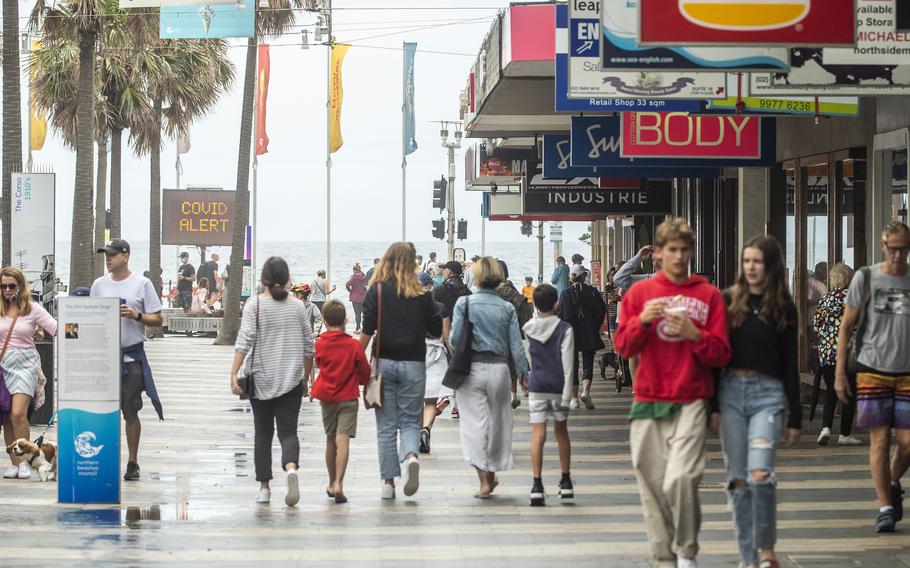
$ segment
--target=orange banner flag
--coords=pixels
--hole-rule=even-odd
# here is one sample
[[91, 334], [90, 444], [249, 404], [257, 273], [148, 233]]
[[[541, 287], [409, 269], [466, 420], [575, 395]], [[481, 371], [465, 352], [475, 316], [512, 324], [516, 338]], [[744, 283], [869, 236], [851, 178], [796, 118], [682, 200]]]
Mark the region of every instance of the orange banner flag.
[[270, 61], [269, 44], [258, 46], [257, 100], [257, 121], [256, 144], [256, 156], [262, 155], [268, 152], [269, 139], [266, 130], [267, 104], [270, 69]]

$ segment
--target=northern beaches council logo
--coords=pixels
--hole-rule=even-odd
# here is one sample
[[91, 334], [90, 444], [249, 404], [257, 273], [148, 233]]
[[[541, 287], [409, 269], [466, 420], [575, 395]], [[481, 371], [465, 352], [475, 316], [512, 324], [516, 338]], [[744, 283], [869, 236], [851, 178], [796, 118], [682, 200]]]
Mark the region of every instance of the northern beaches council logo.
[[75, 437], [74, 442], [76, 454], [85, 459], [90, 459], [95, 457], [100, 454], [104, 447], [104, 445], [94, 446], [93, 443], [96, 439], [95, 433], [90, 431], [85, 431]]

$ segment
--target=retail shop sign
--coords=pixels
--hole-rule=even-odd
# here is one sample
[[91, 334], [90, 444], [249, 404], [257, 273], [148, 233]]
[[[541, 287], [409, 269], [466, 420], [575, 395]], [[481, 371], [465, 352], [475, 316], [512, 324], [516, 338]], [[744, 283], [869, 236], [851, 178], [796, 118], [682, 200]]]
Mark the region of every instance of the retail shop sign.
[[[823, 50], [822, 58], [826, 65], [905, 65], [910, 64], [910, 33], [903, 31], [896, 31], [896, 0], [857, 0], [857, 45], [851, 48], [827, 48]], [[906, 4], [906, 0], [899, 0], [899, 4]]]
[[806, 95], [815, 96], [856, 96], [901, 95], [910, 94], [910, 65], [828, 65], [823, 62], [823, 49], [798, 48], [792, 51], [791, 60], [791, 71], [787, 73], [759, 73], [751, 74], [749, 88], [751, 96]]
[[688, 99], [701, 100], [725, 97], [726, 88], [724, 73], [668, 71], [659, 70], [647, 72], [612, 71], [606, 72], [601, 69], [601, 56], [600, 7], [599, 2], [580, 2], [574, 0], [567, 5], [557, 5], [556, 55], [558, 67], [561, 53], [567, 53], [568, 98], [585, 100], [593, 98], [660, 99]]
[[665, 214], [671, 213], [671, 193], [662, 187], [642, 187], [635, 189], [606, 189], [568, 185], [551, 185], [544, 182], [543, 184], [531, 183], [524, 188], [523, 210], [525, 215], [581, 216], [596, 215], [606, 216], [613, 215]]
[[643, 46], [713, 45], [718, 46], [770, 46], [837, 46], [846, 47], [855, 45], [855, 0], [639, 0], [639, 24], [638, 43]]
[[219, 190], [174, 190], [168, 189], [163, 191], [162, 226], [162, 245], [212, 245], [229, 246], [232, 242], [232, 232], [234, 212], [235, 192]]
[[742, 112], [748, 114], [785, 115], [814, 115], [855, 117], [859, 115], [859, 99], [855, 97], [833, 97], [829, 96], [813, 97], [770, 97], [748, 96], [749, 86], [749, 74], [743, 74], [741, 84], [737, 82], [737, 74], [729, 74], [728, 79], [728, 93], [737, 93], [740, 88], [745, 95], [741, 97], [731, 96], [721, 100], [707, 101], [707, 111], [740, 111], [739, 103], [742, 103]]
[[622, 131], [621, 154], [627, 158], [708, 158], [761, 159], [761, 119], [748, 116], [706, 116], [671, 113], [642, 112], [638, 113], [623, 113], [622, 118]]
[[762, 70], [789, 70], [789, 49], [782, 47], [700, 47], [696, 46], [647, 48], [638, 46], [638, 0], [600, 0], [601, 12], [601, 25], [603, 32], [601, 48], [602, 68], [609, 71], [620, 70], [645, 70], [668, 69], [702, 71], [733, 70], [741, 71]]

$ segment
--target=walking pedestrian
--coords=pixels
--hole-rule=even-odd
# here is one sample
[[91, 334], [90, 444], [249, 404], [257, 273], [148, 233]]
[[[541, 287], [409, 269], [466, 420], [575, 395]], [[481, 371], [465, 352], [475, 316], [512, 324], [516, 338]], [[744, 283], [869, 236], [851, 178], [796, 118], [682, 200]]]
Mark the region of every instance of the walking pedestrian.
[[179, 257], [181, 264], [177, 273], [177, 291], [178, 293], [176, 305], [184, 310], [184, 313], [190, 313], [192, 306], [193, 283], [196, 279], [196, 271], [189, 260], [189, 254], [185, 251], [180, 253]]
[[[498, 296], [513, 306], [516, 312], [518, 318], [520, 338], [524, 341], [524, 335], [523, 326], [533, 318], [534, 312], [533, 306], [527, 302], [525, 297], [517, 289], [509, 278], [509, 272], [507, 264], [503, 260], [498, 260], [503, 279], [500, 285], [495, 289]], [[513, 409], [517, 408], [521, 404], [521, 400], [518, 396], [517, 392], [519, 379], [525, 380], [526, 376], [516, 372], [514, 366], [514, 361], [509, 360], [509, 365], [511, 373], [511, 383], [512, 399], [511, 404]]]
[[649, 541], [658, 566], [685, 568], [696, 566], [701, 515], [698, 488], [704, 469], [704, 453], [709, 401], [715, 392], [712, 368], [725, 367], [731, 358], [724, 301], [719, 291], [701, 277], [688, 275], [694, 248], [694, 234], [683, 218], [664, 221], [656, 231], [655, 253], [663, 262], [661, 271], [655, 278], [634, 285], [625, 294], [615, 341], [617, 350], [624, 357], [640, 356], [630, 417], [630, 440], [632, 460], [641, 496]]
[[367, 282], [365, 274], [362, 271], [359, 263], [355, 263], [352, 269], [352, 274], [346, 283], [345, 287], [349, 293], [349, 298], [352, 304], [355, 316], [355, 334], [359, 334], [361, 329], [362, 313], [362, 304], [366, 292]]
[[[472, 271], [464, 272], [462, 264], [456, 261], [449, 261], [441, 267], [444, 279], [443, 284], [433, 289], [433, 299], [443, 305], [442, 318], [443, 331], [441, 339], [448, 353], [452, 351], [450, 336], [452, 316], [455, 304], [460, 297], [470, 295], [472, 292], [466, 281], [473, 278]], [[433, 424], [437, 415], [444, 411], [445, 407], [451, 402], [451, 419], [459, 419], [459, 413], [456, 398], [447, 396], [445, 401], [436, 401], [431, 409], [427, 404], [424, 409], [424, 428]], [[429, 432], [427, 436], [427, 446], [429, 449]], [[447, 390], [443, 390], [443, 394], [449, 394]], [[475, 256], [474, 262], [481, 257]], [[464, 275], [465, 282], [461, 281]]]
[[326, 271], [321, 269], [322, 270], [317, 271], [317, 277], [310, 284], [312, 292], [311, 300], [316, 306], [320, 313], [329, 295], [335, 291], [336, 287], [334, 284], [329, 289], [329, 284], [326, 278]]
[[[606, 315], [606, 306], [600, 293], [594, 288], [585, 283], [587, 272], [580, 264], [575, 264], [570, 271], [571, 286], [561, 294], [558, 305], [558, 314], [561, 319], [569, 323], [573, 328], [575, 354], [573, 364], [573, 394], [570, 408], [579, 408], [579, 399], [586, 409], [595, 409], [590, 392], [593, 376], [594, 359], [596, 351], [605, 347], [600, 335], [600, 330]], [[579, 374], [579, 354], [581, 358], [581, 374]], [[579, 398], [579, 383], [581, 387]]]
[[527, 376], [529, 366], [522, 343], [518, 316], [514, 307], [497, 295], [497, 289], [505, 279], [500, 262], [492, 257], [483, 257], [473, 265], [474, 278], [479, 290], [470, 297], [459, 298], [454, 309], [451, 334], [454, 341], [459, 341], [465, 327], [464, 317], [466, 306], [470, 302], [469, 315], [473, 328], [471, 339], [472, 360], [470, 374], [456, 390], [460, 413], [460, 437], [465, 461], [475, 468], [479, 481], [479, 490], [473, 495], [480, 499], [489, 499], [498, 482], [495, 473], [512, 469], [512, 414], [510, 406], [511, 378], [510, 359], [516, 375]]
[[748, 241], [741, 252], [741, 270], [736, 283], [725, 293], [730, 331], [731, 360], [718, 384], [719, 416], [712, 412], [711, 429], [716, 432], [719, 427], [726, 468], [728, 498], [731, 505], [742, 567], [751, 568], [780, 568], [774, 549], [776, 542], [776, 475], [774, 469], [775, 456], [784, 423], [784, 408], [788, 409], [785, 438], [787, 446], [792, 447], [799, 441], [802, 409], [800, 404], [798, 351], [798, 314], [787, 287], [783, 254], [777, 240], [769, 236], [760, 236]]
[[[0, 337], [4, 338], [0, 358], [5, 388], [11, 396], [9, 412], [1, 423], [7, 448], [19, 438], [30, 439], [28, 409], [37, 394], [41, 361], [35, 346], [35, 334], [40, 328], [52, 335], [56, 335], [58, 323], [39, 303], [32, 302], [28, 284], [22, 271], [15, 267], [5, 267], [0, 272], [0, 290], [2, 297], [0, 304]], [[3, 477], [9, 479], [29, 479], [32, 472], [28, 461], [17, 457], [10, 451], [11, 466], [4, 472]]]
[[557, 264], [551, 277], [551, 283], [556, 289], [558, 294], [561, 295], [563, 291], [569, 287], [569, 268], [564, 257], [559, 256], [555, 259]]
[[151, 401], [160, 420], [163, 420], [163, 410], [144, 348], [145, 327], [160, 327], [162, 323], [160, 298], [151, 281], [139, 273], [130, 271], [129, 264], [131, 249], [129, 243], [122, 239], [114, 239], [95, 252], [105, 254], [108, 274], [98, 278], [93, 282], [90, 292], [90, 296], [121, 298], [120, 343], [122, 355], [121, 380], [121, 410], [124, 419], [128, 450], [128, 459], [124, 481], [137, 481], [141, 475], [138, 459], [138, 453], [142, 427], [138, 412], [143, 408], [142, 394], [143, 390]]
[[[847, 404], [851, 393], [847, 366], [849, 341], [858, 325], [855, 347], [857, 378], [857, 427], [870, 429], [870, 466], [880, 506], [875, 525], [876, 532], [893, 532], [903, 516], [903, 492], [900, 481], [910, 465], [910, 403], [907, 396], [910, 384], [910, 329], [910, 277], [907, 258], [910, 251], [910, 230], [903, 222], [893, 222], [883, 230], [880, 243], [884, 261], [874, 266], [856, 271], [846, 296], [844, 313], [838, 339], [835, 389], [842, 403]], [[892, 429], [896, 431], [897, 451], [889, 464]]]
[[465, 263], [462, 267], [462, 272], [464, 275], [464, 284], [471, 292], [475, 291], [475, 284], [473, 280], [473, 272], [472, 268], [473, 264], [477, 262], [481, 257], [478, 255], [474, 255], [471, 259], [471, 263]]
[[[426, 339], [426, 380], [422, 418], [422, 427], [420, 433], [420, 453], [425, 454], [430, 453], [430, 445], [431, 431], [436, 418], [448, 404], [440, 405], [440, 401], [452, 397], [453, 391], [441, 384], [448, 368], [448, 356], [445, 344], [441, 337], [437, 338], [428, 335]], [[434, 290], [434, 281], [427, 272], [420, 272], [418, 277], [421, 284], [428, 293]], [[445, 306], [434, 298], [437, 311], [442, 315], [445, 310]], [[443, 329], [445, 333], [445, 323]]]
[[547, 421], [553, 418], [562, 475], [559, 484], [559, 495], [561, 499], [574, 499], [574, 489], [570, 472], [571, 448], [567, 424], [572, 387], [572, 360], [575, 356], [572, 326], [555, 315], [558, 298], [554, 286], [543, 284], [535, 289], [533, 299], [539, 316], [527, 323], [524, 328], [529, 344], [530, 362], [531, 368], [528, 382], [530, 422], [532, 426], [531, 455], [533, 481], [530, 497], [530, 506], [543, 506], [545, 502], [545, 493], [542, 480], [543, 452], [546, 436]]
[[521, 291], [522, 295], [526, 297], [529, 304], [533, 304], [533, 295], [535, 288], [532, 276], [525, 276], [525, 284]]
[[303, 304], [307, 319], [310, 323], [314, 337], [318, 337], [322, 329], [323, 321], [322, 314], [315, 304], [309, 300], [311, 289], [309, 285], [301, 283], [296, 283], [292, 288], [292, 292], [296, 298], [302, 302]]
[[249, 395], [254, 421], [254, 456], [256, 480], [260, 482], [260, 489], [255, 499], [256, 503], [269, 504], [271, 495], [270, 484], [272, 478], [272, 443], [276, 426], [282, 454], [281, 461], [283, 470], [287, 472], [287, 491], [284, 502], [289, 506], [295, 506], [299, 500], [299, 442], [297, 427], [303, 392], [302, 379], [309, 375], [312, 368], [314, 352], [312, 330], [308, 316], [301, 302], [295, 298], [288, 298], [289, 268], [283, 257], [272, 256], [263, 263], [260, 282], [263, 292], [252, 297], [245, 304], [236, 343], [230, 378], [230, 386], [233, 394], [244, 395], [237, 380], [239, 374], [252, 379], [253, 390]]
[[414, 268], [417, 264], [415, 249], [411, 243], [400, 242], [390, 245], [377, 268], [364, 300], [362, 331], [360, 337], [362, 347], [367, 348], [375, 332], [380, 329], [381, 345], [373, 345], [374, 361], [383, 383], [383, 402], [381, 408], [376, 409], [378, 454], [382, 484], [381, 498], [395, 499], [394, 479], [400, 476], [404, 494], [411, 497], [419, 489], [419, 464], [417, 456], [419, 450], [421, 417], [425, 388], [426, 335], [438, 337], [442, 334], [442, 320], [431, 295], [421, 286]]
[[208, 296], [211, 296], [212, 294], [220, 289], [218, 281], [219, 280], [218, 261], [221, 259], [217, 253], [213, 253], [210, 258], [210, 260], [201, 264], [197, 271], [197, 281], [201, 281], [204, 277], [209, 281], [208, 291]]
[[[821, 446], [827, 445], [830, 438], [838, 399], [835, 390], [835, 380], [837, 345], [839, 331], [844, 311], [844, 302], [854, 271], [844, 263], [838, 263], [831, 269], [829, 277], [830, 291], [819, 301], [814, 318], [814, 328], [819, 340], [818, 344], [820, 371], [826, 385], [822, 425], [822, 429], [816, 443]], [[851, 434], [856, 407], [855, 389], [856, 373], [848, 373], [852, 393], [847, 404], [843, 405], [840, 423], [840, 434], [838, 438], [838, 445], [861, 445], [862, 441]]]
[[423, 272], [426, 272], [433, 276], [435, 275], [438, 265], [436, 252], [431, 252], [429, 255], [429, 259], [424, 263], [422, 268]]
[[366, 276], [366, 283], [368, 287], [371, 281], [372, 281], [372, 277], [374, 273], [376, 266], [379, 264], [380, 260], [379, 258], [373, 258], [373, 266], [367, 271]]
[[347, 321], [345, 305], [336, 300], [331, 300], [323, 307], [327, 331], [321, 335], [316, 345], [316, 360], [320, 371], [313, 385], [312, 394], [320, 403], [326, 440], [325, 460], [330, 483], [326, 490], [328, 496], [338, 504], [348, 502], [342, 486], [348, 462], [350, 440], [356, 436], [360, 386], [366, 385], [370, 377], [370, 367], [359, 341], [345, 333]]

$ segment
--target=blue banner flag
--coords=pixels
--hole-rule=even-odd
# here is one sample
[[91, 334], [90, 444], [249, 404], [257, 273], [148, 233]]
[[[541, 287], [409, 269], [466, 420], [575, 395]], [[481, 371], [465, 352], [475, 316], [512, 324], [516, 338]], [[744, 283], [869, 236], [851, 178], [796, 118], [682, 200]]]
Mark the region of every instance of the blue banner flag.
[[404, 42], [403, 71], [403, 155], [408, 155], [416, 151], [418, 147], [416, 139], [416, 126], [414, 100], [415, 87], [414, 86], [414, 66], [417, 43]]

